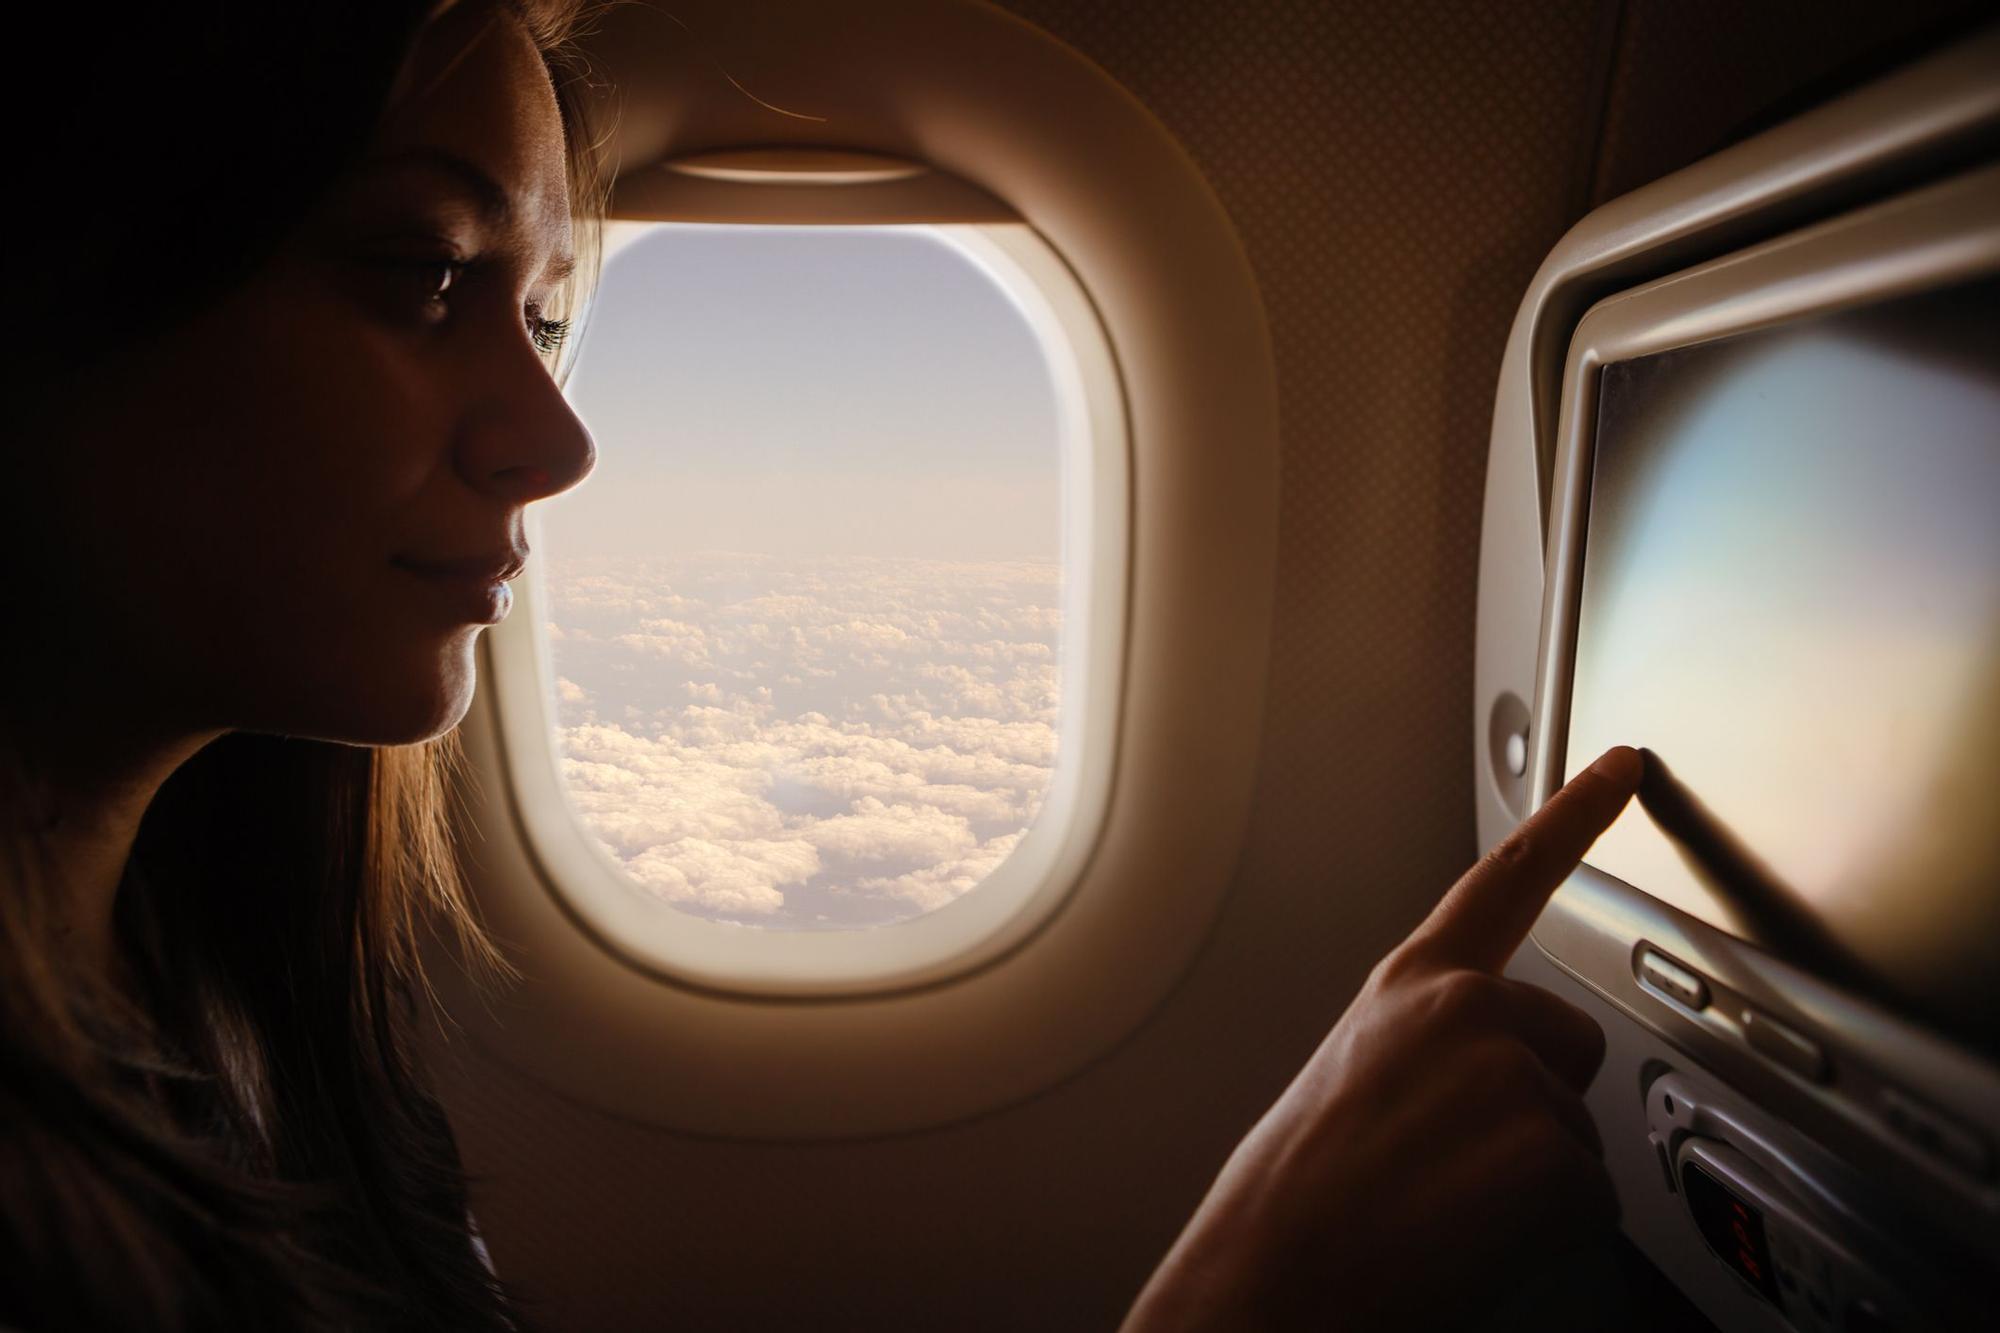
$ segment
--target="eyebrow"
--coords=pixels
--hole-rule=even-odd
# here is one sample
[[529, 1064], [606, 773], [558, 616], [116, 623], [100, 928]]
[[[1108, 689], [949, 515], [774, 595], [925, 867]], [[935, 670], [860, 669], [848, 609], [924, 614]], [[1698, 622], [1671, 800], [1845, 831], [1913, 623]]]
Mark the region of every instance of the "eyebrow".
[[553, 256], [545, 267], [541, 276], [542, 281], [555, 285], [563, 283], [572, 277], [577, 269], [579, 263], [573, 254], [565, 252]]
[[[369, 159], [363, 165], [363, 170], [373, 173], [412, 167], [426, 168], [446, 175], [470, 198], [482, 219], [495, 225], [511, 219], [515, 213], [511, 196], [491, 175], [468, 159], [449, 150], [432, 146], [416, 146]], [[551, 257], [541, 276], [548, 283], [561, 283], [573, 275], [578, 262], [572, 253], [560, 252]]]
[[513, 214], [512, 202], [506, 190], [486, 172], [466, 158], [443, 148], [418, 146], [371, 158], [363, 164], [363, 169], [371, 173], [391, 171], [410, 166], [427, 168], [451, 177], [456, 185], [473, 200], [479, 213], [489, 221], [504, 221]]

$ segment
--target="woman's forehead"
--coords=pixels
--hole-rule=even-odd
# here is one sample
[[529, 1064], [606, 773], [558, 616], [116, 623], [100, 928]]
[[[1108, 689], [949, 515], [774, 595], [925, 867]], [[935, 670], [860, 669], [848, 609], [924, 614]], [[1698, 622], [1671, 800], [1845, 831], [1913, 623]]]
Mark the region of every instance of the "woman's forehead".
[[428, 27], [420, 40], [403, 83], [403, 91], [385, 119], [375, 149], [380, 157], [427, 151], [460, 159], [482, 172], [505, 191], [508, 214], [521, 226], [547, 234], [554, 248], [565, 248], [570, 217], [564, 131], [560, 112], [544, 61], [523, 26], [495, 6], [457, 5]]

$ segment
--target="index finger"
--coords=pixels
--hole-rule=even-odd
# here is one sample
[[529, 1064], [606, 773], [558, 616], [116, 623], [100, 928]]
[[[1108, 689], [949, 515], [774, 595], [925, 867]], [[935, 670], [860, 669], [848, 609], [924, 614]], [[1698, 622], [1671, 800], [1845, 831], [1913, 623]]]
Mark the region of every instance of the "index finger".
[[1612, 748], [1562, 788], [1466, 874], [1446, 894], [1403, 946], [1443, 965], [1497, 972], [1527, 935], [1550, 896], [1625, 807], [1638, 786], [1644, 765], [1639, 752], [1624, 746]]

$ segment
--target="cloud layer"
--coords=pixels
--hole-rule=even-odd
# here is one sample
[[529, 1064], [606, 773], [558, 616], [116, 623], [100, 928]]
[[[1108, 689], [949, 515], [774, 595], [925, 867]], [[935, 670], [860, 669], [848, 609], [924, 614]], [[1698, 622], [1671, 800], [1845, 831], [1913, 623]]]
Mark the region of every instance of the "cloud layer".
[[969, 562], [853, 557], [812, 562], [710, 552], [676, 559], [555, 561], [547, 581], [563, 776], [579, 818], [640, 887], [696, 915], [776, 928], [823, 929], [892, 922], [933, 910], [972, 889], [1010, 853], [1041, 806], [1056, 749], [1059, 565], [1046, 561]]

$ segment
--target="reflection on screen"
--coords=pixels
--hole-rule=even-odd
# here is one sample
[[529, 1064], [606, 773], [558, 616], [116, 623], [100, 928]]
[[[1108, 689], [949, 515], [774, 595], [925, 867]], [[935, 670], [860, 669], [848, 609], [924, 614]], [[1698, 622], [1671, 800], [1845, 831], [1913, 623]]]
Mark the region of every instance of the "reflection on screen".
[[1592, 850], [1590, 863], [1723, 930], [1897, 1004], [1985, 1045], [2000, 1041], [2000, 521], [2000, 281], [1985, 281], [1608, 366], [1603, 372], [1565, 770], [1576, 771], [1613, 743], [1643, 746], [1655, 756], [1643, 795]]

